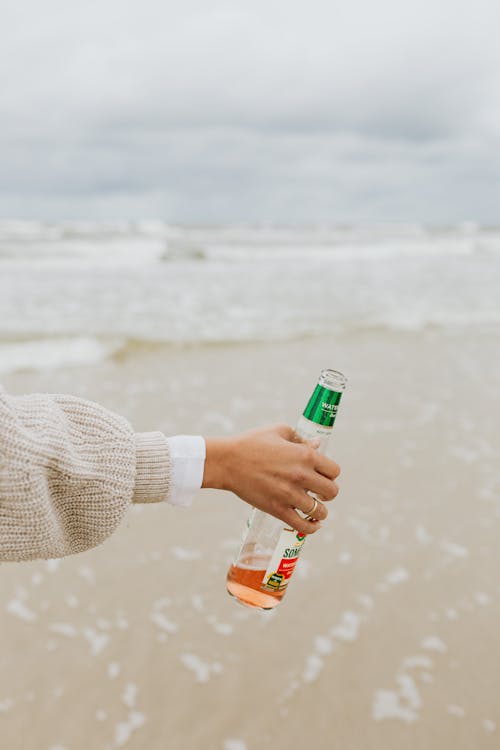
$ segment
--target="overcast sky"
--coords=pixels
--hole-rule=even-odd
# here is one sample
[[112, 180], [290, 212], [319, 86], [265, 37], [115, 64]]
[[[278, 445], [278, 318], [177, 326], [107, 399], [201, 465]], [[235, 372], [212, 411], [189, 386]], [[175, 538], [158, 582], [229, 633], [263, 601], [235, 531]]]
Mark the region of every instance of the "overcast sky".
[[454, 222], [468, 220], [500, 224], [500, 7], [498, 0], [300, 0], [87, 0], [79, 4], [61, 0], [18, 0], [3, 8], [0, 32], [0, 218], [160, 218], [173, 222], [236, 222], [321, 223], [389, 221]]

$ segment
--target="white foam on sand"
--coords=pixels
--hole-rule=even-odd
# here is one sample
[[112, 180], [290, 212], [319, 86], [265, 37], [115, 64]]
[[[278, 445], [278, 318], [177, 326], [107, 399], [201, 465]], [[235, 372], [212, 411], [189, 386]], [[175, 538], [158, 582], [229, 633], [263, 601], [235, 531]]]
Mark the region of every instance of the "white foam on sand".
[[484, 592], [476, 592], [474, 596], [475, 601], [481, 606], [486, 606], [490, 604], [492, 600], [490, 596]]
[[324, 663], [323, 659], [317, 654], [310, 654], [307, 658], [306, 665], [302, 676], [305, 683], [310, 683], [316, 680], [323, 669]]
[[123, 747], [129, 740], [133, 732], [135, 731], [144, 725], [146, 721], [145, 715], [137, 711], [129, 712], [127, 720], [124, 722], [119, 722], [115, 727], [115, 747]]
[[78, 570], [78, 574], [89, 584], [95, 584], [95, 575], [94, 570], [87, 566], [80, 566]]
[[7, 603], [6, 609], [8, 613], [19, 618], [27, 622], [32, 622], [37, 620], [37, 615], [19, 598], [13, 599]]
[[449, 704], [447, 707], [447, 713], [458, 718], [463, 718], [465, 715], [465, 711], [462, 707], [455, 704]]
[[445, 643], [437, 636], [430, 636], [422, 640], [421, 647], [425, 649], [443, 653], [447, 651], [447, 647]]
[[14, 704], [11, 698], [8, 697], [0, 701], [0, 713], [6, 713], [12, 708]]
[[373, 599], [371, 596], [364, 594], [359, 594], [356, 598], [359, 603], [367, 609], [371, 609], [373, 607], [374, 603]]
[[159, 628], [164, 631], [171, 634], [175, 633], [178, 629], [178, 625], [168, 619], [164, 613], [160, 611], [153, 611], [150, 616], [150, 620]]
[[406, 700], [411, 708], [415, 710], [419, 710], [423, 704], [415, 682], [411, 676], [402, 673], [397, 679], [400, 686], [400, 693], [402, 698]]
[[171, 550], [172, 553], [177, 560], [184, 561], [191, 561], [196, 560], [201, 558], [201, 552], [198, 550], [193, 550], [185, 548], [178, 546], [174, 546]]
[[194, 609], [199, 612], [203, 611], [204, 607], [204, 600], [203, 595], [199, 594], [193, 594], [191, 597], [191, 602], [193, 609]]
[[68, 637], [76, 637], [77, 633], [78, 632], [74, 626], [69, 623], [61, 622], [52, 623], [49, 627], [49, 631]]
[[411, 676], [402, 674], [397, 677], [399, 687], [398, 691], [378, 690], [375, 693], [374, 700], [372, 706], [372, 718], [377, 721], [388, 720], [398, 720], [408, 723], [412, 723], [418, 719], [422, 701], [415, 682]]
[[319, 635], [315, 636], [313, 653], [309, 654], [306, 659], [306, 663], [302, 675], [303, 682], [310, 683], [317, 680], [324, 666], [324, 658], [333, 652], [337, 648], [335, 641], [345, 642], [348, 643], [357, 640], [362, 619], [357, 613], [350, 611], [345, 611], [342, 614], [340, 623], [331, 629], [327, 635]]
[[115, 620], [115, 626], [120, 630], [124, 630], [128, 629], [129, 625], [129, 623], [125, 616], [120, 612], [119, 611], [116, 615]]
[[361, 622], [361, 617], [353, 611], [346, 611], [342, 613], [341, 623], [330, 630], [330, 635], [336, 639], [347, 642], [353, 642], [357, 639]]
[[468, 549], [456, 543], [446, 540], [441, 541], [441, 547], [450, 555], [455, 558], [466, 558], [469, 554]]
[[109, 635], [104, 633], [100, 633], [95, 630], [91, 628], [85, 628], [83, 632], [84, 636], [90, 645], [91, 654], [96, 655], [100, 653], [107, 645], [109, 643], [110, 637]]
[[207, 616], [207, 623], [210, 624], [216, 633], [227, 636], [230, 635], [234, 632], [234, 626], [228, 623], [219, 622], [214, 615]]
[[315, 637], [314, 645], [315, 647], [316, 653], [324, 655], [330, 654], [333, 650], [333, 646], [332, 642], [329, 638], [320, 635]]
[[433, 668], [433, 662], [431, 658], [425, 655], [419, 654], [407, 657], [403, 660], [402, 665], [404, 669], [412, 669], [416, 668], [431, 669]]
[[400, 697], [395, 691], [381, 690], [377, 690], [374, 699], [372, 707], [372, 718], [376, 721], [395, 719], [410, 723], [416, 720], [419, 717], [408, 707], [400, 704]]
[[138, 689], [135, 683], [130, 682], [126, 685], [122, 694], [122, 701], [126, 706], [130, 708], [134, 708], [136, 704], [137, 695]]
[[400, 566], [393, 570], [387, 575], [385, 580], [387, 584], [393, 586], [403, 582], [409, 579], [409, 573], [404, 567]]
[[222, 670], [222, 665], [218, 662], [209, 663], [192, 653], [185, 653], [180, 655], [180, 659], [184, 666], [195, 673], [196, 681], [200, 683], [207, 683], [213, 675], [221, 674]]
[[170, 597], [169, 597], [164, 596], [157, 599], [153, 602], [153, 609], [156, 610], [162, 609], [171, 605], [172, 601]]
[[234, 738], [230, 738], [225, 740], [223, 746], [223, 750], [247, 750], [247, 745], [243, 740]]
[[432, 535], [428, 531], [423, 525], [419, 524], [415, 529], [415, 535], [416, 541], [423, 545], [427, 545], [431, 543], [433, 539]]
[[400, 565], [388, 572], [382, 582], [377, 585], [377, 590], [384, 593], [388, 591], [391, 588], [405, 582], [410, 579], [410, 574], [407, 569]]
[[159, 640], [165, 640], [165, 633], [174, 634], [178, 629], [178, 625], [170, 620], [162, 611], [165, 608], [171, 605], [171, 599], [168, 597], [162, 597], [154, 601], [153, 606], [153, 610], [150, 615], [150, 619], [158, 628], [164, 632], [158, 635], [163, 637]]
[[119, 663], [115, 662], [110, 662], [108, 665], [107, 672], [109, 679], [116, 679], [120, 673], [121, 669]]
[[352, 554], [349, 552], [345, 551], [345, 552], [340, 553], [338, 559], [339, 564], [343, 565], [347, 565], [351, 563], [352, 561]]

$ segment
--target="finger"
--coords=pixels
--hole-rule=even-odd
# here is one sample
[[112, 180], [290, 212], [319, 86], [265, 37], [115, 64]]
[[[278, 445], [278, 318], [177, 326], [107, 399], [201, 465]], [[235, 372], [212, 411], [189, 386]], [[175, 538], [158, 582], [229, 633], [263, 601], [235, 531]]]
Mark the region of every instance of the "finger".
[[282, 516], [282, 520], [286, 522], [293, 529], [302, 534], [311, 534], [317, 531], [321, 526], [319, 522], [306, 519], [300, 516], [298, 512], [290, 508], [291, 509], [284, 510]]
[[276, 426], [276, 430], [281, 437], [290, 442], [302, 442], [302, 440], [293, 428], [286, 424], [280, 424]]
[[304, 488], [327, 501], [334, 499], [337, 495], [339, 491], [339, 488], [336, 482], [329, 479], [318, 473], [312, 473], [305, 481]]
[[290, 442], [293, 442], [299, 444], [305, 444], [310, 446], [315, 450], [319, 447], [321, 442], [319, 438], [308, 439], [304, 438], [295, 430], [285, 424], [282, 424], [277, 426], [278, 431], [280, 435]]
[[334, 461], [326, 456], [319, 453], [315, 453], [315, 457], [314, 468], [320, 473], [332, 480], [336, 479], [340, 474], [341, 469], [339, 465]]
[[323, 521], [328, 515], [328, 511], [319, 497], [313, 496], [307, 492], [296, 491], [289, 496], [291, 509], [301, 511], [307, 518], [311, 518], [317, 521]]
[[307, 518], [319, 521], [325, 520], [328, 515], [328, 510], [318, 497], [314, 497], [307, 493], [305, 493], [305, 497], [301, 504], [295, 507], [303, 513], [304, 513]]

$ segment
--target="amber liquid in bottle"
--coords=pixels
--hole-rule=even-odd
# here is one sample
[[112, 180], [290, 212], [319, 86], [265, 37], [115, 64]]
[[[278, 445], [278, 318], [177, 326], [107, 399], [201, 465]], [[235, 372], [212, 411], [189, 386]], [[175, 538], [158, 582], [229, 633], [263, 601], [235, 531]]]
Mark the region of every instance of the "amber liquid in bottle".
[[275, 592], [260, 590], [266, 571], [267, 558], [262, 564], [262, 568], [254, 567], [256, 560], [253, 561], [252, 567], [245, 567], [244, 561], [240, 561], [238, 565], [232, 564], [227, 575], [227, 589], [229, 593], [246, 606], [262, 609], [272, 609], [279, 604], [285, 592], [284, 590]]

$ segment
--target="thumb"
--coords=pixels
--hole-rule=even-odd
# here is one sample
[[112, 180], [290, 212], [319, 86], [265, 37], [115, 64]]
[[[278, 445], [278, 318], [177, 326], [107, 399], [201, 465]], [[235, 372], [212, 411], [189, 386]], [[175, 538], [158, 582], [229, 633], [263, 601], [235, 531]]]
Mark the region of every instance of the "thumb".
[[288, 441], [297, 443], [310, 445], [314, 449], [318, 449], [321, 443], [320, 438], [313, 438], [309, 440], [302, 437], [291, 427], [288, 425], [284, 424], [277, 426], [277, 431], [282, 437]]
[[290, 442], [297, 442], [299, 443], [304, 442], [296, 432], [293, 428], [286, 424], [280, 424], [275, 427], [276, 431], [281, 437]]

